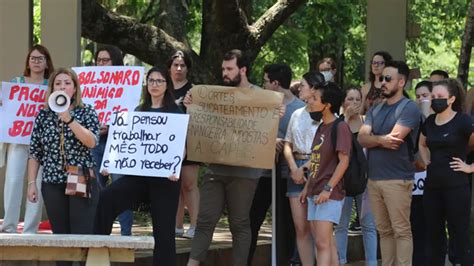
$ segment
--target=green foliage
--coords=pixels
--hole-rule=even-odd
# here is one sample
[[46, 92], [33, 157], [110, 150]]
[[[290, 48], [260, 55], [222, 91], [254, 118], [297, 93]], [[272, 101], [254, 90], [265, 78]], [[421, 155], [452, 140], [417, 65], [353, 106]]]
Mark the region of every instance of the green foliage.
[[[261, 50], [253, 65], [252, 80], [260, 83], [263, 75], [262, 71], [265, 64], [277, 62], [285, 62], [292, 67], [294, 74], [294, 79], [298, 79], [309, 70], [309, 55], [316, 59], [329, 56], [341, 62], [338, 71], [343, 72], [343, 84], [361, 85], [364, 81], [365, 77], [366, 21], [367, 11], [367, 0], [309, 0], [282, 25], [278, 29]], [[457, 73], [458, 59], [463, 31], [470, 0], [408, 0], [408, 22], [421, 24], [421, 37], [414, 39], [409, 39], [406, 43], [407, 47], [406, 56], [408, 64], [413, 68], [419, 67], [425, 79], [433, 69], [445, 69], [454, 77]], [[104, 6], [121, 14], [143, 20], [151, 24], [155, 23], [160, 0], [98, 0]], [[199, 54], [201, 42], [202, 18], [202, 8], [203, 2], [199, 0], [186, 0], [189, 10], [186, 24], [188, 40], [193, 49]], [[276, 0], [254, 0], [251, 7], [252, 12], [250, 21], [255, 21], [274, 4]], [[35, 8], [35, 37], [39, 39], [39, 4], [41, 0], [34, 0]], [[87, 59], [91, 58], [90, 54], [84, 53]], [[150, 1], [155, 4], [149, 7]]]
[[36, 44], [41, 43], [41, 0], [34, 0], [33, 3], [33, 43]]
[[410, 23], [418, 23], [421, 27], [421, 37], [407, 40], [407, 45], [406, 56], [407, 62], [411, 68], [420, 68], [421, 78], [427, 78], [432, 70], [439, 69], [445, 70], [454, 78], [457, 74], [457, 70], [459, 59], [459, 55], [465, 23], [470, 0], [457, 0], [453, 1], [439, 0], [409, 0], [408, 19]]
[[[261, 81], [263, 66], [268, 63], [279, 62], [286, 62], [292, 67], [294, 74], [294, 79], [298, 79], [309, 70], [309, 55], [321, 57], [332, 57], [343, 61], [344, 84], [362, 84], [364, 77], [364, 70], [366, 34], [365, 20], [366, 14], [366, 1], [342, 0], [310, 0], [289, 18], [285, 24], [279, 27], [272, 37], [265, 45], [254, 63], [253, 76]], [[275, 2], [265, 0], [263, 1], [254, 1], [254, 19], [261, 15], [265, 10]]]
[[191, 46], [195, 52], [199, 54], [201, 42], [202, 22], [202, 1], [196, 0], [188, 0], [188, 7], [189, 9], [188, 18], [186, 22], [187, 34], [188, 39]]

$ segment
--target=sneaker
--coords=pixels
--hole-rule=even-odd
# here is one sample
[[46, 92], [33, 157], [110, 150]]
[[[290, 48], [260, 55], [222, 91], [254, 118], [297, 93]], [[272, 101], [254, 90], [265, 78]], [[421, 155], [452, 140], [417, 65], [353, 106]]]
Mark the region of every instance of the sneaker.
[[175, 236], [178, 237], [182, 237], [184, 233], [184, 228], [175, 228]]
[[184, 238], [187, 238], [192, 239], [194, 237], [195, 233], [195, 227], [189, 227], [183, 235]]

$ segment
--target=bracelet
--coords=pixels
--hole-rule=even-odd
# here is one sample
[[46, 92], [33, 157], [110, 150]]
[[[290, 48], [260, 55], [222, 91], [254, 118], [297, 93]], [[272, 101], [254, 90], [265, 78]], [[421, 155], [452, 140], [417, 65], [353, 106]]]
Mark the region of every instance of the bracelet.
[[74, 117], [70, 117], [72, 118], [67, 122], [64, 124], [68, 125], [70, 124], [74, 121]]
[[28, 186], [35, 183], [37, 181], [29, 181], [28, 184]]

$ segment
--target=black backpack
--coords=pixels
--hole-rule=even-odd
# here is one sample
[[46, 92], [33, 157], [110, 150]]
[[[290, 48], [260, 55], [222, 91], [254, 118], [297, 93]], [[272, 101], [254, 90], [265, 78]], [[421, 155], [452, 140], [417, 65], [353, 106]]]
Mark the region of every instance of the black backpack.
[[[362, 147], [354, 134], [350, 134], [352, 135], [352, 148], [350, 156], [349, 166], [343, 176], [343, 185], [347, 196], [356, 196], [363, 193], [367, 185], [368, 179], [368, 163]], [[337, 129], [340, 122], [344, 121], [344, 117], [342, 116], [336, 119], [332, 127], [331, 135], [331, 139], [334, 150], [336, 152], [337, 138]]]

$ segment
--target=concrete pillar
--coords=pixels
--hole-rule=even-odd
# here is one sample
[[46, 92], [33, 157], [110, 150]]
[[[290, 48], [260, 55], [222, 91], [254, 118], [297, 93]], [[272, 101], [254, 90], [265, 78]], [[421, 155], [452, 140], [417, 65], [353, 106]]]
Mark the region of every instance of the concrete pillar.
[[50, 51], [55, 68], [62, 67], [72, 67], [80, 65], [81, 37], [81, 0], [41, 0], [41, 10], [42, 14], [41, 19], [41, 36], [42, 44], [46, 46]]
[[376, 51], [383, 50], [389, 52], [395, 60], [405, 60], [407, 17], [407, 0], [367, 0], [367, 36], [366, 59], [366, 73], [369, 72], [369, 62], [372, 56]]
[[3, 81], [8, 81], [12, 78], [22, 74], [25, 66], [25, 59], [32, 42], [32, 0], [1, 0], [0, 3], [0, 79]]
[[[25, 65], [26, 56], [32, 44], [32, 16], [33, 10], [32, 5], [32, 0], [0, 0], [0, 81], [9, 81], [16, 76], [22, 75]], [[0, 218], [4, 217], [4, 209], [3, 196], [5, 177], [5, 167], [0, 168]]]

